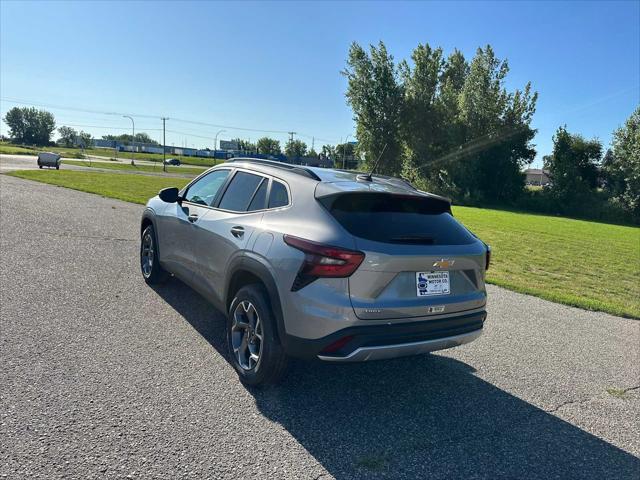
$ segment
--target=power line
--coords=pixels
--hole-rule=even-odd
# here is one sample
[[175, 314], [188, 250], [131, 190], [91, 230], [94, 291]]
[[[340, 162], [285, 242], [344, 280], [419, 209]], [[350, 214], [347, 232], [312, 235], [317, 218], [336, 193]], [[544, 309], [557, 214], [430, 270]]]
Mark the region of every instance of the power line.
[[163, 171], [166, 172], [166, 131], [165, 129], [167, 117], [162, 117], [163, 129]]
[[[1, 97], [0, 100], [11, 103], [38, 107], [49, 108], [95, 114], [100, 114], [114, 116], [130, 115], [136, 117], [144, 118], [161, 119], [161, 115], [148, 115], [136, 113], [128, 113], [109, 111], [104, 111], [65, 106], [31, 101], [6, 97]], [[283, 130], [275, 130], [233, 126], [176, 118], [172, 117], [172, 121], [189, 124], [214, 127], [215, 128], [226, 128], [234, 130], [258, 132], [261, 133], [273, 133], [286, 134], [290, 132]]]
[[136, 114], [117, 112], [112, 112], [79, 108], [75, 107], [62, 106], [53, 104], [32, 102], [25, 100], [8, 98], [3, 96], [0, 100], [11, 103], [48, 108], [53, 108], [57, 109], [81, 112], [87, 113], [108, 115], [115, 116], [129, 115], [146, 118], [159, 118], [159, 116]]
[[[103, 129], [122, 130], [128, 131], [130, 128], [126, 127], [104, 126], [96, 125], [74, 124], [65, 122], [64, 126], [74, 127], [95, 128]], [[162, 131], [162, 128], [147, 128], [139, 127], [139, 130]]]
[[[72, 111], [76, 112], [120, 117], [124, 115], [132, 116], [137, 118], [162, 119], [164, 116], [135, 113], [128, 113], [90, 109], [66, 106], [61, 105], [7, 97], [0, 97], [0, 101], [8, 102], [15, 104], [54, 109]], [[285, 134], [289, 135], [292, 141], [294, 135], [301, 136], [310, 139], [314, 138], [320, 141], [334, 144], [338, 144], [335, 140], [319, 137], [312, 135], [284, 130], [270, 129], [263, 129], [247, 127], [232, 126], [178, 118], [171, 117], [172, 121], [175, 122], [201, 126], [251, 132], [277, 134]], [[88, 125], [84, 125], [88, 128], [105, 128], [118, 129], [118, 127], [107, 127]], [[200, 136], [192, 134], [180, 133], [183, 134], [205, 139], [212, 139], [212, 137]], [[159, 131], [162, 129], [152, 128], [144, 128], [144, 130]]]

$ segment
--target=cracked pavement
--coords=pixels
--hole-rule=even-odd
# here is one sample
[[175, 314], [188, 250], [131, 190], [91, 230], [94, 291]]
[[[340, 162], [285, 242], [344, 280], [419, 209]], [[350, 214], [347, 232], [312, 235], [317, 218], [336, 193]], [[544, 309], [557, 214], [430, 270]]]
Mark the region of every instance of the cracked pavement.
[[278, 387], [254, 391], [243, 388], [226, 359], [223, 316], [187, 287], [174, 279], [156, 290], [146, 286], [139, 275], [137, 258], [140, 206], [88, 194], [0, 175], [0, 478], [343, 478], [466, 478], [640, 478], [640, 322], [564, 306], [489, 286], [489, 316], [483, 337], [470, 345], [430, 355], [357, 365], [294, 362], [285, 383]]

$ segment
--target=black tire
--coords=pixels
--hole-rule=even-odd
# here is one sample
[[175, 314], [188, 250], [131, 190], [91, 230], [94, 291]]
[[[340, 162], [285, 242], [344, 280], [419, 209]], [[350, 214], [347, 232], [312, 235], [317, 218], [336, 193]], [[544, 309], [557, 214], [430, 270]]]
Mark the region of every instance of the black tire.
[[[162, 268], [159, 261], [157, 244], [157, 239], [153, 225], [149, 225], [144, 230], [141, 236], [140, 253], [140, 258], [141, 272], [146, 283], [150, 285], [162, 283], [169, 277], [169, 273]], [[149, 240], [151, 244], [151, 251], [146, 250]], [[148, 257], [151, 256], [151, 262], [148, 266]]]
[[56, 170], [59, 170], [60, 166], [59, 168], [59, 165], [56, 165]]
[[41, 170], [43, 167], [42, 165], [38, 165]]
[[[278, 339], [275, 319], [271, 309], [268, 294], [261, 284], [252, 284], [243, 287], [238, 291], [230, 306], [227, 318], [227, 344], [231, 363], [244, 384], [250, 386], [260, 386], [273, 385], [279, 383], [285, 375], [287, 366], [287, 357]], [[245, 306], [248, 302], [253, 305], [260, 319], [262, 338], [259, 359], [253, 368], [248, 369], [240, 364], [233, 346], [233, 334], [234, 314], [243, 301]]]

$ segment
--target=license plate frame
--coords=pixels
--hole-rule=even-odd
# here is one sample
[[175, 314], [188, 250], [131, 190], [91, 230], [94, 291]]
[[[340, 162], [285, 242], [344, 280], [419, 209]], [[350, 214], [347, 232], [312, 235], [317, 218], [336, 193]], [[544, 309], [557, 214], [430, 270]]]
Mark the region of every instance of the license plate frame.
[[450, 272], [448, 271], [442, 270], [438, 271], [416, 272], [416, 293], [418, 297], [427, 297], [448, 295], [451, 293], [450, 282]]

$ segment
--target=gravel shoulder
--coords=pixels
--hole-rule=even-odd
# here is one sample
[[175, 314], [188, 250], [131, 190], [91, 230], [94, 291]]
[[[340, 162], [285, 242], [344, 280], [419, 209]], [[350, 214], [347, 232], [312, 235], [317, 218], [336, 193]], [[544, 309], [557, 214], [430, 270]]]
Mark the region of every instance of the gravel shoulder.
[[140, 206], [0, 174], [0, 462], [0, 478], [293, 478], [298, 479], [333, 478], [638, 478], [640, 470], [640, 322], [569, 307], [489, 286], [489, 316], [483, 337], [464, 347], [426, 356], [354, 365], [335, 365], [295, 361], [284, 385], [264, 390], [246, 390], [226, 360], [222, 314], [175, 279], [153, 290], [142, 281], [137, 264]]

